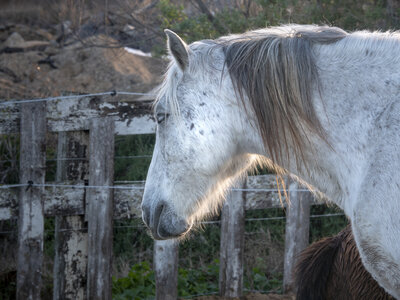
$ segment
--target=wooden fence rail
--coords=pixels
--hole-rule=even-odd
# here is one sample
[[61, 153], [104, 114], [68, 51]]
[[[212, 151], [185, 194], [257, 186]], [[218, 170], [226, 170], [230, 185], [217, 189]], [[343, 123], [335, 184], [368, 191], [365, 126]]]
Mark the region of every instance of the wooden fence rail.
[[[135, 104], [104, 102], [97, 98], [82, 98], [74, 101], [56, 101], [49, 103], [24, 104], [0, 111], [0, 134], [21, 133], [20, 157], [20, 184], [29, 184], [20, 188], [0, 189], [0, 221], [18, 218], [19, 236], [17, 275], [17, 299], [40, 299], [43, 250], [44, 216], [56, 216], [56, 245], [54, 269], [54, 288], [53, 299], [111, 299], [112, 220], [141, 217], [140, 206], [144, 184], [124, 185], [113, 185], [114, 134], [131, 134], [154, 133], [155, 124], [145, 109]], [[221, 227], [221, 260], [219, 285], [221, 296], [238, 297], [243, 291], [244, 210], [282, 207], [274, 176], [249, 176], [237, 185], [238, 189], [232, 190], [222, 210]], [[296, 183], [288, 182], [291, 203], [287, 215], [285, 250], [285, 288], [290, 288], [290, 277], [295, 255], [307, 245], [310, 204], [318, 203], [306, 191], [300, 190]], [[157, 288], [157, 299], [177, 299], [178, 245], [173, 241], [157, 241], [154, 245], [154, 259]], [[46, 131], [58, 131], [58, 154], [56, 182], [45, 182], [45, 162], [46, 158], [45, 143]], [[88, 157], [89, 161], [66, 161], [59, 158]]]

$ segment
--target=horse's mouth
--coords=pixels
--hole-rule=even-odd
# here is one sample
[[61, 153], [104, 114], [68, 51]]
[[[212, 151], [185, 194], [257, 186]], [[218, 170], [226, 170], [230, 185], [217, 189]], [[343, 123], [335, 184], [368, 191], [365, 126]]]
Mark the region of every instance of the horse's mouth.
[[154, 232], [155, 231], [151, 231], [152, 237], [156, 240], [157, 240], [178, 239], [184, 237], [190, 230], [192, 226], [190, 226], [184, 231], [180, 233], [177, 233], [177, 231], [172, 232], [168, 231], [166, 231], [158, 226], [157, 230]]
[[183, 218], [178, 216], [174, 211], [172, 211], [166, 203], [162, 201], [159, 203], [150, 207], [142, 206], [142, 216], [143, 220], [146, 225], [150, 230], [153, 238], [157, 240], [175, 239], [183, 236], [191, 230], [192, 225]]

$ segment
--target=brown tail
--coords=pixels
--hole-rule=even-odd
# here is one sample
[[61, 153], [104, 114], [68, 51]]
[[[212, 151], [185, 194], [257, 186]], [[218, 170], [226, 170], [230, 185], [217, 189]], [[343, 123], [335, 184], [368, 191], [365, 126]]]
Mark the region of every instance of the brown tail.
[[295, 268], [295, 284], [297, 291], [296, 300], [320, 300], [326, 298], [326, 286], [334, 260], [342, 240], [341, 234], [332, 237], [323, 239], [313, 244], [304, 250], [299, 256], [297, 264]]

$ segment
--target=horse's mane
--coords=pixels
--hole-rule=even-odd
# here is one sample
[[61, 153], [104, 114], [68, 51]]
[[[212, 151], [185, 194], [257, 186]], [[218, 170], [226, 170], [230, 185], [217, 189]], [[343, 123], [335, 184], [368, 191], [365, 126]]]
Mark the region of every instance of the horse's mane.
[[394, 299], [377, 283], [367, 271], [363, 265], [351, 230], [351, 226], [349, 225], [335, 236], [323, 239], [314, 243], [303, 251], [298, 257], [294, 273], [294, 282], [296, 289], [296, 299], [301, 300], [326, 299], [375, 299], [390, 300]]
[[224, 37], [216, 40], [218, 47], [222, 45], [226, 58], [226, 64], [237, 94], [244, 104], [246, 98], [248, 98], [255, 115], [264, 144], [269, 151], [273, 162], [280, 164], [284, 153], [288, 153], [289, 142], [297, 157], [304, 159], [303, 151], [307, 137], [304, 133], [305, 129], [312, 131], [325, 140], [325, 134], [316, 115], [312, 102], [312, 95], [313, 87], [318, 89], [318, 72], [313, 52], [312, 45], [316, 43], [324, 44], [336, 42], [346, 36], [346, 32], [338, 28], [325, 26], [299, 25], [288, 25], [247, 32], [243, 34]]
[[325, 238], [313, 244], [304, 250], [297, 258], [297, 263], [294, 272], [296, 292], [296, 299], [301, 300], [326, 299], [327, 286], [335, 260], [336, 255], [340, 248], [345, 233], [342, 232], [338, 235], [333, 237]]
[[[312, 47], [315, 43], [324, 44], [333, 43], [347, 36], [346, 32], [336, 27], [305, 25], [286, 25], [247, 32], [243, 34], [226, 36], [215, 40], [206, 40], [190, 45], [190, 49], [203, 54], [198, 56], [203, 59], [202, 64], [211, 56], [204, 54], [205, 47], [207, 54], [215, 49], [222, 49], [225, 55], [225, 64], [228, 70], [236, 92], [243, 103], [249, 100], [266, 149], [270, 152], [272, 162], [281, 165], [283, 152], [288, 154], [289, 144], [296, 157], [304, 161], [304, 150], [307, 139], [306, 130], [311, 130], [327, 142], [326, 135], [316, 115], [312, 102], [312, 93], [314, 88], [319, 88], [318, 77], [318, 72]], [[157, 91], [158, 95], [153, 107], [164, 97], [174, 113], [179, 114], [176, 88], [183, 77], [172, 59], [163, 82]], [[189, 68], [197, 69], [198, 62]]]

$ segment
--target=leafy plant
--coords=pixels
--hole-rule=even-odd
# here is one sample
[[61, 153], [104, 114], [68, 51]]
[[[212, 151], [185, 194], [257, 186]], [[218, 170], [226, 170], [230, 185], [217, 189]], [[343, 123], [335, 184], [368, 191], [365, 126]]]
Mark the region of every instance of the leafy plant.
[[[202, 12], [187, 14], [183, 2], [166, 0], [162, 0], [157, 4], [160, 13], [161, 29], [169, 28], [175, 31], [189, 43], [197, 40], [213, 38], [231, 33], [237, 33], [252, 29], [278, 25], [286, 23], [311, 24], [325, 24], [337, 26], [347, 30], [366, 29], [389, 29], [399, 25], [400, 9], [398, 5], [390, 5], [385, 1], [365, 0], [361, 1], [341, 0], [323, 0], [317, 1], [291, 0], [287, 1], [265, 0], [246, 1], [247, 4], [236, 4], [220, 11], [215, 10], [211, 19]], [[158, 47], [157, 52], [161, 51]]]
[[218, 292], [219, 261], [220, 260], [214, 260], [212, 263], [201, 269], [192, 269], [178, 268], [178, 296], [182, 297], [213, 292]]
[[[112, 289], [113, 295], [113, 299], [119, 300], [132, 299], [154, 299], [156, 286], [155, 285], [155, 275], [148, 262], [142, 262], [134, 265], [127, 276], [119, 278], [113, 277], [113, 285]], [[218, 293], [219, 264], [219, 260], [215, 259], [211, 263], [200, 269], [194, 268], [178, 268], [178, 297], [187, 297], [200, 294]], [[282, 273], [277, 273], [270, 277], [260, 268], [254, 266], [251, 278], [246, 278], [244, 285], [244, 290], [259, 290], [281, 292], [282, 282], [283, 277]]]
[[123, 136], [117, 136], [115, 142], [115, 162], [114, 166], [115, 180], [145, 180], [148, 168], [151, 160], [151, 156], [155, 142], [155, 134], [149, 134], [147, 135]]
[[184, 5], [177, 5], [172, 3], [168, 0], [161, 0], [158, 5], [160, 12], [161, 28], [164, 29], [168, 28], [178, 33], [189, 43], [200, 39], [211, 38], [215, 38], [219, 33], [215, 27], [210, 21], [205, 14], [199, 14], [198, 15], [189, 17], [184, 11]]
[[134, 265], [129, 273], [126, 277], [118, 278], [113, 277], [113, 285], [112, 287], [113, 299], [120, 300], [126, 299], [133, 300], [137, 300], [154, 299], [155, 293], [155, 282], [154, 271], [152, 271], [148, 262], [144, 261], [145, 262], [138, 263]]
[[324, 205], [317, 205], [311, 207], [310, 215], [319, 215], [332, 214], [333, 216], [328, 217], [310, 218], [310, 243], [314, 242], [324, 237], [332, 236], [340, 231], [347, 225], [349, 221], [344, 215], [334, 215], [340, 213], [344, 213], [336, 205], [332, 205], [328, 206]]
[[244, 286], [245, 290], [269, 291], [273, 291], [277, 293], [282, 293], [283, 274], [280, 272], [273, 274], [267, 274], [259, 267], [254, 267], [252, 270], [251, 276], [245, 278]]
[[[134, 265], [126, 277], [118, 278], [113, 277], [113, 285], [112, 289], [113, 295], [113, 299], [121, 300], [126, 299], [154, 299], [155, 293], [155, 275], [148, 262], [142, 262]], [[202, 270], [179, 268], [178, 273], [178, 296], [183, 297], [202, 293], [215, 292], [218, 290], [218, 273], [219, 265], [217, 260]]]

